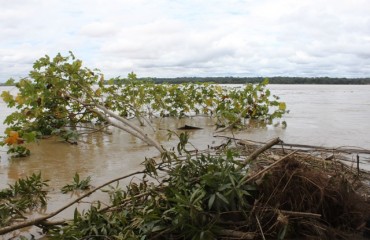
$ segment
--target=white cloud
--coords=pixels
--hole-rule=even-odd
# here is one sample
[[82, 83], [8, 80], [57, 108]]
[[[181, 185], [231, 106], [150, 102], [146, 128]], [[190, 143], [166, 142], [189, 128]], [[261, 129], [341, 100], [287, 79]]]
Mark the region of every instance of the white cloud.
[[70, 50], [90, 68], [100, 68], [108, 77], [123, 76], [133, 70], [140, 76], [174, 77], [179, 76], [274, 76], [278, 75], [299, 76], [327, 76], [366, 77], [370, 76], [369, 59], [370, 55], [370, 3], [366, 0], [329, 0], [325, 1], [313, 0], [263, 0], [259, 1], [245, 0], [219, 1], [203, 0], [176, 1], [164, 0], [155, 1], [143, 0], [93, 0], [67, 1], [45, 0], [15, 1], [0, 0], [1, 11], [0, 20], [0, 81], [5, 81], [7, 78], [25, 76], [32, 67], [32, 62], [46, 54], [53, 56], [58, 52], [65, 54]]
[[99, 37], [105, 38], [109, 38], [113, 37], [118, 33], [120, 29], [113, 24], [108, 22], [92, 22], [94, 23], [90, 23], [82, 27], [81, 32], [82, 35], [86, 35], [88, 37], [92, 37], [92, 38], [96, 37], [101, 38]]

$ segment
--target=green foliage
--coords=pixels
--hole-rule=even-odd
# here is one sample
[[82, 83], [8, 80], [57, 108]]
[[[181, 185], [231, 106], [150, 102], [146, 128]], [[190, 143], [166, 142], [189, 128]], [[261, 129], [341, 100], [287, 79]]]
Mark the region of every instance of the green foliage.
[[[342, 78], [320, 77], [290, 77], [282, 76], [280, 77], [269, 77], [270, 83], [273, 84], [342, 84], [340, 85], [347, 84], [353, 85], [354, 84], [370, 84], [370, 78]], [[178, 77], [176, 78], [155, 78], [152, 80], [156, 83], [171, 83], [175, 84], [180, 83], [208, 82], [211, 82], [221, 84], [237, 84], [256, 83], [260, 83], [265, 79], [262, 77]]]
[[66, 193], [78, 190], [86, 190], [90, 189], [91, 185], [90, 186], [91, 178], [89, 175], [86, 179], [84, 179], [80, 180], [80, 177], [78, 173], [75, 173], [74, 177], [73, 178], [73, 182], [72, 184], [68, 184], [62, 187], [61, 191], [65, 194]]
[[25, 157], [30, 155], [30, 150], [24, 146], [18, 145], [14, 146], [12, 146], [8, 149], [7, 153], [17, 158], [18, 157]]
[[47, 192], [45, 188], [48, 187], [47, 180], [42, 180], [40, 172], [39, 174], [33, 174], [29, 177], [22, 179], [22, 178], [17, 181], [13, 185], [9, 185], [9, 188], [4, 189], [0, 191], [0, 226], [5, 226], [14, 221], [20, 219], [24, 218], [23, 214], [40, 207], [45, 207], [47, 203]]
[[[267, 79], [256, 85], [248, 84], [241, 88], [229, 87], [222, 87], [218, 85], [209, 83], [160, 84], [156, 84], [148, 80], [138, 80], [135, 75], [127, 79], [115, 79], [115, 85], [110, 92], [119, 91], [117, 95], [112, 94], [107, 99], [110, 107], [116, 106], [113, 110], [120, 111], [122, 116], [129, 117], [136, 117], [143, 124], [142, 116], [178, 117], [191, 116], [205, 114], [216, 118], [218, 125], [228, 125], [242, 119], [257, 119], [271, 124], [274, 119], [281, 118], [286, 111], [285, 103], [279, 101], [278, 96], [271, 96], [270, 91], [266, 88], [268, 83]], [[113, 102], [118, 100], [120, 103], [120, 108]], [[121, 103], [131, 103], [125, 105]]]
[[[84, 121], [90, 121], [97, 118], [82, 105], [78, 102], [69, 100], [71, 95], [75, 98], [80, 98], [89, 102], [93, 101], [94, 92], [92, 88], [103, 76], [97, 71], [94, 72], [86, 68], [82, 68], [82, 62], [75, 59], [72, 53], [68, 56], [64, 57], [59, 54], [52, 59], [48, 56], [41, 58], [35, 62], [28, 78], [21, 79], [16, 85], [18, 89], [18, 94], [14, 97], [8, 92], [3, 92], [1, 96], [9, 107], [14, 107], [17, 109], [5, 119], [4, 123], [8, 125], [10, 130], [15, 131], [21, 131], [25, 133], [37, 132], [39, 136], [54, 134], [59, 135], [67, 140], [75, 137], [71, 131], [75, 131], [78, 124]], [[32, 141], [35, 139], [29, 138], [25, 138], [26, 141]]]
[[[277, 118], [281, 118], [286, 111], [286, 107], [284, 103], [278, 101], [278, 97], [270, 95], [270, 91], [266, 88], [268, 81], [266, 80], [256, 85], [248, 84], [241, 88], [230, 88], [208, 83], [157, 84], [149, 80], [139, 80], [135, 73], [129, 73], [126, 79], [115, 78], [105, 81], [103, 75], [96, 69], [92, 70], [84, 67], [81, 60], [76, 59], [72, 52], [68, 56], [56, 55], [53, 59], [46, 55], [35, 62], [29, 76], [16, 83], [19, 92], [14, 96], [5, 90], [1, 95], [7, 106], [17, 109], [6, 118], [4, 123], [9, 125], [9, 131], [15, 131], [22, 135], [26, 143], [35, 140], [35, 138], [25, 138], [26, 134], [37, 133], [37, 137], [49, 135], [56, 135], [71, 143], [76, 143], [80, 134], [96, 130], [93, 126], [106, 123], [106, 119], [95, 111], [101, 106], [117, 113], [125, 119], [136, 118], [143, 126], [147, 117], [181, 117], [205, 114], [215, 118], [218, 125], [242, 125], [242, 119], [256, 119], [270, 123]], [[24, 149], [17, 148], [12, 150], [20, 156], [27, 155]]]
[[178, 137], [179, 141], [178, 145], [177, 143], [177, 148], [176, 148], [179, 155], [182, 155], [183, 151], [184, 152], [188, 154], [188, 149], [187, 151], [186, 146], [189, 142], [189, 134], [186, 132], [182, 132], [179, 134], [173, 131], [169, 130], [168, 131], [168, 139], [169, 139], [173, 136], [171, 135], [176, 135]]
[[4, 84], [6, 86], [14, 86], [16, 81], [15, 80], [14, 78], [11, 78], [7, 80]]
[[[233, 159], [237, 154], [230, 151], [221, 156], [202, 155], [195, 157], [188, 157], [184, 160], [178, 160], [167, 166], [166, 171], [166, 176], [154, 177], [166, 184], [156, 185], [148, 181], [146, 174], [140, 182], [132, 182], [123, 190], [117, 186], [104, 190], [110, 197], [112, 206], [108, 208], [102, 208], [99, 204], [91, 206], [87, 211], [80, 212], [76, 210], [72, 221], [67, 225], [51, 232], [51, 237], [57, 239], [109, 239], [149, 239], [153, 238], [166, 239], [214, 239], [224, 227], [222, 222], [230, 218], [240, 217], [250, 209], [256, 189], [253, 185], [240, 185], [241, 180], [246, 173], [246, 169], [240, 167], [239, 162]], [[147, 160], [145, 164], [150, 166], [153, 162]]]

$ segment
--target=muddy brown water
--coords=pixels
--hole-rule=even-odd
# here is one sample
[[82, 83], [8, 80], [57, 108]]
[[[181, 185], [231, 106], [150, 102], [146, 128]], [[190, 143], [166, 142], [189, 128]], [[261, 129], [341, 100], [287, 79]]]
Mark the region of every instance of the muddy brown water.
[[[235, 137], [260, 141], [266, 141], [275, 137], [280, 137], [284, 142], [334, 147], [343, 146], [353, 146], [370, 149], [370, 85], [361, 86], [349, 85], [270, 85], [271, 92], [281, 97], [281, 100], [286, 102], [291, 112], [282, 119], [288, 122], [288, 128], [256, 126], [235, 133]], [[79, 172], [81, 179], [91, 175], [93, 187], [113, 179], [141, 169], [145, 157], [158, 156], [157, 150], [147, 145], [124, 132], [116, 129], [111, 129], [112, 135], [98, 133], [84, 137], [78, 145], [71, 145], [61, 142], [57, 139], [47, 139], [29, 146], [33, 154], [29, 157], [20, 159], [9, 159], [5, 153], [1, 151], [0, 168], [0, 189], [22, 177], [28, 176], [35, 172], [41, 172], [44, 179], [49, 179], [50, 200], [46, 212], [50, 212], [59, 208], [76, 197], [68, 194], [61, 194], [60, 188], [71, 181], [75, 173]], [[214, 122], [205, 116], [196, 118], [174, 119], [154, 119], [152, 125], [158, 131], [154, 132], [147, 126], [146, 131], [167, 147], [176, 146], [177, 142], [174, 136], [171, 141], [167, 141], [167, 129], [174, 130], [185, 125], [197, 126], [204, 129], [190, 131], [191, 141], [197, 148], [204, 149], [211, 145], [219, 145], [224, 138], [214, 138], [215, 132]], [[4, 103], [0, 101], [0, 123], [13, 110], [7, 109]], [[71, 217], [74, 210], [73, 206], [52, 220]], [[89, 201], [98, 200], [107, 201], [106, 196], [98, 192]], [[361, 162], [361, 168], [370, 169], [370, 162], [367, 158]], [[15, 88], [1, 87], [0, 91], [5, 90], [15, 91]], [[31, 232], [38, 236], [34, 229], [24, 229], [25, 232]], [[5, 125], [0, 125], [1, 133], [5, 129]], [[127, 185], [127, 180], [121, 182], [121, 186]], [[79, 208], [84, 208], [85, 204], [81, 204]]]
[[[146, 157], [154, 157], [159, 156], [159, 152], [154, 148], [149, 146], [128, 134], [117, 129], [112, 128], [111, 135], [100, 133], [93, 134], [82, 138], [78, 145], [72, 145], [62, 142], [55, 138], [42, 140], [37, 143], [28, 145], [32, 153], [30, 157], [15, 159], [9, 159], [6, 165], [1, 168], [0, 175], [2, 179], [1, 184], [1, 188], [5, 188], [7, 183], [12, 183], [21, 177], [25, 177], [35, 173], [41, 172], [43, 178], [49, 180], [49, 199], [47, 209], [40, 213], [35, 214], [31, 217], [39, 216], [56, 210], [78, 196], [79, 195], [62, 194], [60, 190], [64, 185], [71, 183], [75, 172], [79, 173], [81, 179], [91, 175], [93, 186], [98, 186], [113, 179], [117, 178], [142, 169], [142, 163]], [[180, 120], [168, 119], [155, 119], [152, 124], [155, 129], [162, 129], [154, 132], [147, 127], [146, 131], [151, 134], [167, 148], [175, 147], [177, 143], [176, 137], [172, 137], [168, 142], [167, 128], [174, 130], [185, 125], [194, 125], [203, 128], [202, 130], [194, 130], [188, 131], [193, 140], [192, 142], [198, 149], [204, 149], [211, 145], [216, 145], [221, 143], [222, 139], [216, 139], [211, 141], [214, 127], [214, 122], [208, 118], [189, 118]], [[73, 213], [76, 206], [81, 210], [87, 207], [88, 203], [83, 203], [71, 207], [52, 219], [53, 220], [70, 219]], [[90, 202], [98, 200], [108, 204], [108, 198], [106, 194], [98, 191], [89, 198], [83, 201]], [[43, 235], [37, 232], [37, 228], [26, 228], [21, 232], [27, 236], [31, 233], [38, 237]], [[123, 187], [132, 179], [127, 179], [120, 182], [120, 186]], [[14, 234], [5, 236], [8, 238]]]

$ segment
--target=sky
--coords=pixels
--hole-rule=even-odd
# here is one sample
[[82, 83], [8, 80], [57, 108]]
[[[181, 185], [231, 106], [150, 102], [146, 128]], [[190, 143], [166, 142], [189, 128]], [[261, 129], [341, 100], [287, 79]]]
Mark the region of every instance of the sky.
[[133, 71], [140, 77], [211, 77], [215, 76], [254, 77], [289, 76], [312, 77], [370, 77], [370, 0], [180, 0], [0, 0], [0, 83], [12, 77], [17, 80], [28, 75], [34, 61], [46, 55], [52, 57], [59, 53], [66, 56], [70, 50], [89, 69], [98, 68], [107, 78], [120, 76], [125, 78], [129, 72]]

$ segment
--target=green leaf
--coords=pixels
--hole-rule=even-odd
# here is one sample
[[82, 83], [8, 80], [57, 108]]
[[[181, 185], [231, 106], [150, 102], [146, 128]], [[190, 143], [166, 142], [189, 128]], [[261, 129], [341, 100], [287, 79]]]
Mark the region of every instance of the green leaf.
[[265, 78], [261, 84], [264, 86], [268, 84], [269, 83], [269, 79], [267, 78]]
[[211, 209], [215, 200], [216, 196], [215, 194], [212, 194], [209, 199], [208, 204], [208, 209]]
[[36, 141], [37, 133], [34, 131], [30, 132], [23, 133], [22, 137], [25, 141], [29, 143], [32, 142]]
[[286, 110], [286, 103], [284, 102], [280, 102], [279, 105], [279, 110], [284, 110], [282, 111]]
[[15, 80], [13, 78], [11, 78], [9, 79], [5, 82], [6, 87], [7, 86], [14, 86], [15, 84]]
[[229, 202], [223, 195], [218, 192], [216, 192], [217, 197], [227, 204], [229, 204]]
[[14, 99], [13, 95], [11, 95], [9, 91], [3, 91], [1, 95], [1, 96], [5, 103], [9, 103], [13, 101], [14, 101]]

